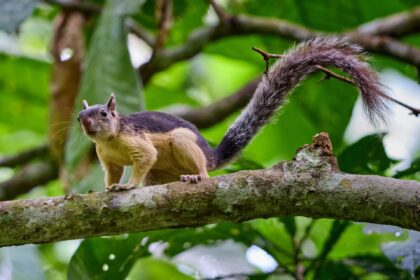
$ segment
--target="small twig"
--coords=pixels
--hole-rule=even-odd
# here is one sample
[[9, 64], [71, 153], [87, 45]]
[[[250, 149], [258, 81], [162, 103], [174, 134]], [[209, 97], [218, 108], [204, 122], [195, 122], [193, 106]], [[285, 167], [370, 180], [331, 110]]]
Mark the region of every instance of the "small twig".
[[171, 26], [172, 12], [172, 0], [158, 0], [160, 1], [156, 1], [156, 16], [158, 23], [158, 31], [155, 42], [154, 47], [154, 53], [157, 53], [163, 46], [169, 32], [170, 26]]
[[219, 19], [221, 25], [225, 25], [229, 23], [232, 17], [225, 12], [219, 5], [216, 1], [217, 0], [209, 0], [209, 4], [211, 5]]
[[328, 79], [332, 77], [347, 83], [353, 85], [355, 85], [354, 81], [344, 76], [342, 76], [326, 68], [319, 65], [316, 65], [315, 67], [326, 74], [319, 82], [323, 82], [323, 81]]
[[264, 72], [265, 76], [268, 72], [269, 66], [269, 59], [274, 58], [276, 59], [281, 58], [284, 56], [279, 54], [274, 54], [266, 52], [258, 48], [254, 47], [252, 47], [252, 51], [253, 50], [258, 53], [262, 55], [265, 62], [265, 65], [266, 67]]
[[406, 104], [401, 102], [401, 101], [394, 99], [394, 98], [387, 95], [384, 95], [384, 97], [395, 103], [400, 105], [411, 111], [410, 114], [411, 115], [415, 115], [413, 116], [418, 117], [420, 114], [420, 109], [412, 107], [412, 106]]
[[[318, 65], [314, 66], [327, 75], [321, 79], [320, 82], [321, 82], [332, 77], [349, 84], [354, 85], [355, 85], [355, 82], [349, 78], [338, 74], [322, 66]], [[383, 92], [382, 96], [387, 99], [411, 111], [410, 114], [416, 116], [416, 117], [420, 115], [420, 109], [416, 108], [415, 108], [400, 101], [384, 93]], [[252, 48], [252, 49], [262, 55], [266, 65], [266, 70], [265, 68], [264, 74], [268, 74], [269, 59], [272, 58], [276, 58], [276, 59], [284, 57], [284, 55], [276, 54], [269, 53], [257, 48], [253, 47]]]

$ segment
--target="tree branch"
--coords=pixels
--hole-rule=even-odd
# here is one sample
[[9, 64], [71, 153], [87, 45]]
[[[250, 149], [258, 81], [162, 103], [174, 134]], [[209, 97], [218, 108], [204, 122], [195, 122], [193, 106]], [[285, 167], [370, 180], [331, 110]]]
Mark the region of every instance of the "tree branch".
[[0, 167], [15, 167], [24, 164], [37, 158], [47, 156], [49, 153], [48, 146], [46, 145], [41, 145], [43, 146], [36, 147], [29, 150], [27, 150], [15, 155], [4, 157], [0, 157]]
[[[145, 85], [154, 73], [164, 70], [176, 62], [190, 58], [198, 53], [210, 42], [226, 37], [238, 35], [259, 34], [273, 35], [292, 40], [302, 40], [323, 35], [331, 35], [347, 37], [354, 42], [362, 46], [370, 52], [382, 54], [390, 56], [413, 65], [420, 70], [420, 48], [408, 45], [392, 38], [387, 36], [393, 36], [398, 37], [413, 32], [417, 32], [420, 21], [420, 7], [414, 8], [410, 11], [403, 12], [392, 15], [366, 23], [355, 29], [349, 32], [329, 34], [318, 30], [313, 30], [306, 27], [283, 20], [243, 15], [229, 15], [218, 6], [215, 1], [209, 0], [219, 17], [228, 18], [225, 23], [217, 26], [210, 26], [201, 28], [191, 34], [185, 43], [181, 46], [169, 48], [164, 50], [160, 53], [158, 58], [154, 57], [147, 63], [141, 66], [138, 70], [143, 79]], [[80, 3], [73, 1], [51, 0], [43, 0], [51, 4], [60, 6], [66, 9], [74, 9], [86, 12], [99, 12], [101, 8], [95, 4], [87, 3]], [[137, 33], [134, 29], [132, 33]]]
[[293, 160], [280, 163], [271, 169], [240, 172], [208, 179], [196, 184], [176, 182], [170, 184], [145, 187], [120, 193], [95, 193], [84, 195], [74, 194], [63, 197], [0, 202], [0, 246], [48, 242], [130, 232], [144, 231], [175, 227], [199, 226], [228, 220], [237, 222], [262, 217], [266, 218], [287, 215], [298, 215], [316, 218], [334, 218], [358, 221], [391, 224], [420, 231], [420, 222], [418, 214], [420, 207], [420, 182], [373, 176], [344, 174], [338, 170], [329, 139], [324, 132], [314, 137], [314, 143], [301, 148]]
[[139, 68], [139, 72], [146, 84], [154, 73], [161, 71], [179, 61], [191, 58], [200, 52], [209, 43], [226, 37], [238, 35], [261, 34], [272, 35], [294, 40], [303, 40], [319, 36], [333, 35], [347, 37], [352, 41], [362, 46], [367, 50], [371, 52], [387, 55], [408, 63], [420, 69], [420, 48], [408, 45], [386, 36], [374, 36], [366, 33], [352, 32], [331, 34], [320, 31], [312, 30], [303, 26], [283, 20], [258, 17], [252, 16], [241, 15], [237, 16], [232, 16], [232, 20], [228, 21], [228, 24], [200, 28], [191, 34], [191, 35], [182, 46], [169, 48], [161, 52], [158, 59], [153, 59]]
[[172, 16], [172, 0], [157, 0], [155, 6], [156, 4], [156, 16], [158, 23], [158, 30], [154, 46], [153, 47], [153, 52], [152, 56], [155, 56], [160, 50], [163, 47], [169, 32], [171, 26]]
[[378, 35], [385, 35], [393, 37], [401, 37], [408, 34], [414, 33], [418, 33], [420, 29], [420, 7], [416, 7], [412, 9], [395, 14], [363, 24], [353, 31], [363, 34]]
[[[44, 162], [40, 162], [32, 163], [28, 164], [21, 169], [16, 175], [9, 179], [0, 183], [0, 201], [13, 199], [19, 195], [27, 192], [36, 186], [43, 185], [52, 180], [57, 178], [58, 174], [57, 165], [50, 161], [46, 161]], [[2, 207], [1, 201], [0, 203], [0, 210]]]
[[260, 77], [247, 84], [235, 93], [211, 104], [211, 105], [204, 107], [192, 109], [187, 108], [180, 111], [169, 112], [175, 115], [191, 122], [196, 126], [201, 129], [210, 127], [220, 122], [235, 112], [241, 109], [248, 103], [251, 98], [261, 79]]
[[228, 23], [232, 17], [225, 12], [219, 5], [216, 1], [217, 0], [208, 0], [208, 1], [210, 5], [213, 9], [219, 19], [219, 24], [221, 25], [228, 24]]

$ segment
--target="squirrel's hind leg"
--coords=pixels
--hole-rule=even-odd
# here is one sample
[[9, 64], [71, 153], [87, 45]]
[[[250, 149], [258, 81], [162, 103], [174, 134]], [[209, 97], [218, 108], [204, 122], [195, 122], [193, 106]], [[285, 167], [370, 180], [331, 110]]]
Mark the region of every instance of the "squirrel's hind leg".
[[209, 177], [207, 170], [207, 160], [205, 155], [202, 150], [198, 145], [196, 141], [197, 136], [193, 132], [188, 129], [184, 128], [180, 128], [175, 130], [171, 132], [171, 140], [173, 152], [174, 156], [177, 161], [184, 169], [189, 171], [193, 175], [181, 175], [179, 180], [186, 182], [196, 183], [201, 180]]

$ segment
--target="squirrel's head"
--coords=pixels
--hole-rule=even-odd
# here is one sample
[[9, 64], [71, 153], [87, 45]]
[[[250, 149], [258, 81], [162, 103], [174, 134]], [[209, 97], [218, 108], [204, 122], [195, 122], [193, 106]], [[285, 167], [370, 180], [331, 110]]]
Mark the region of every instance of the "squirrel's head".
[[79, 113], [78, 120], [81, 127], [85, 135], [86, 135], [93, 140], [104, 140], [112, 138], [118, 134], [119, 126], [119, 118], [118, 113], [116, 110], [116, 99], [113, 93], [105, 105], [101, 104], [89, 106], [85, 99], [82, 103], [84, 109]]

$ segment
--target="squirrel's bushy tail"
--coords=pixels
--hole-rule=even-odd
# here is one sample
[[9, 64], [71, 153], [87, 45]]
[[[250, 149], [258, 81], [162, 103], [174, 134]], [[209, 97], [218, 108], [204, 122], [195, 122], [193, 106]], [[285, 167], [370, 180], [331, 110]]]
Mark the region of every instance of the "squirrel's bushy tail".
[[384, 100], [384, 95], [376, 73], [370, 69], [360, 47], [334, 37], [324, 37], [313, 39], [302, 43], [288, 52], [285, 56], [272, 66], [267, 75], [265, 75], [256, 90], [252, 99], [240, 116], [230, 128], [216, 149], [216, 168], [226, 163], [239, 153], [250, 141], [260, 128], [265, 125], [284, 102], [286, 95], [294, 89], [307, 75], [318, 70], [317, 65], [325, 67], [336, 67], [347, 73], [353, 79], [361, 94], [365, 108], [372, 122], [378, 118], [383, 120], [386, 107]]

